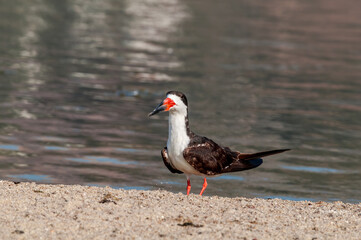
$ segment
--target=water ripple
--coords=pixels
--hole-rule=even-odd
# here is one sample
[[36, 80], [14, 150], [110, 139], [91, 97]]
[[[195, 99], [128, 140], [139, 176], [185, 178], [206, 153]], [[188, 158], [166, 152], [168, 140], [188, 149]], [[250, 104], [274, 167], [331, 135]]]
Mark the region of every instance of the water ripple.
[[27, 174], [18, 174], [16, 175], [8, 175], [9, 177], [17, 179], [21, 179], [26, 180], [40, 182], [51, 182], [52, 180], [52, 178], [50, 176], [46, 175]]
[[20, 147], [16, 145], [0, 145], [0, 149], [7, 150], [15, 151], [19, 151]]
[[345, 173], [345, 171], [336, 169], [320, 167], [301, 166], [282, 166], [282, 168], [295, 171], [303, 171], [315, 173]]

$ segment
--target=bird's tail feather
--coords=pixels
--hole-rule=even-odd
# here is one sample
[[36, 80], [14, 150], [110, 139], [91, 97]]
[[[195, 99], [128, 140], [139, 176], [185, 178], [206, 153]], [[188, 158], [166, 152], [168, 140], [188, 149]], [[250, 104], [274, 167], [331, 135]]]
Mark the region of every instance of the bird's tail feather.
[[262, 164], [263, 162], [262, 158], [260, 157], [263, 157], [280, 153], [290, 150], [291, 149], [277, 149], [279, 150], [275, 150], [260, 152], [248, 154], [249, 153], [238, 153], [237, 158], [239, 159], [235, 161], [230, 165], [230, 166], [224, 169], [223, 168], [223, 173], [241, 171], [250, 169], [255, 168]]
[[238, 155], [238, 159], [241, 160], [250, 160], [259, 158], [272, 155], [277, 154], [290, 150], [291, 149], [278, 149], [276, 150], [266, 151], [254, 153], [241, 153]]

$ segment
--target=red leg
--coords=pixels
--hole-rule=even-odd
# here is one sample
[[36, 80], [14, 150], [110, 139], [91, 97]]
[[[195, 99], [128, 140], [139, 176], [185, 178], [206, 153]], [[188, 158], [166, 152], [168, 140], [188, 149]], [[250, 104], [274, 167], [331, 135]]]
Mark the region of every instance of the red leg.
[[191, 188], [190, 180], [191, 179], [187, 178], [187, 195], [189, 195]]
[[202, 189], [200, 193], [200, 195], [202, 195], [208, 184], [207, 183], [206, 178], [204, 178], [204, 181]]

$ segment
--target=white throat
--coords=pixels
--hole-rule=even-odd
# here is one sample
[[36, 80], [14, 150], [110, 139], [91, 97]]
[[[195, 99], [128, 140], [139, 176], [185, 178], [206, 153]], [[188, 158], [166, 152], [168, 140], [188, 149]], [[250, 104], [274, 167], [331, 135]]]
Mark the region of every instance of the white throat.
[[185, 120], [187, 112], [185, 114], [181, 112], [175, 111], [170, 111], [169, 118], [169, 132], [167, 146], [168, 150], [168, 154], [175, 157], [181, 155], [183, 155], [183, 151], [188, 145], [190, 141], [190, 139], [188, 135], [187, 136], [186, 119]]

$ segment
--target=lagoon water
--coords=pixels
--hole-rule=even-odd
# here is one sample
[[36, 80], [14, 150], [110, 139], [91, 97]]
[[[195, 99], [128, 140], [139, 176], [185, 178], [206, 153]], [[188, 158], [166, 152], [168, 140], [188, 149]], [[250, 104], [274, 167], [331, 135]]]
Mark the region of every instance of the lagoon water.
[[[138, 0], [50, 1], [46, 0], [26, 1], [0, 1], [0, 179], [60, 184], [79, 184], [131, 189], [164, 189], [176, 192], [185, 192], [186, 180], [184, 176], [171, 174], [163, 164], [159, 151], [165, 146], [168, 133], [167, 114], [161, 114], [150, 119], [146, 116], [163, 98], [168, 89], [186, 92], [190, 107], [190, 123], [193, 131], [234, 149], [247, 152], [269, 150], [277, 148], [293, 148], [290, 152], [267, 158], [259, 168], [209, 179], [205, 195], [238, 196], [272, 198], [357, 202], [361, 202], [361, 18], [359, 0], [343, 1], [244, 1]], [[198, 194], [203, 180], [194, 176], [191, 191]]]

